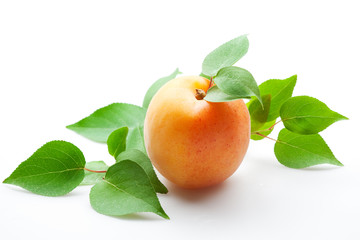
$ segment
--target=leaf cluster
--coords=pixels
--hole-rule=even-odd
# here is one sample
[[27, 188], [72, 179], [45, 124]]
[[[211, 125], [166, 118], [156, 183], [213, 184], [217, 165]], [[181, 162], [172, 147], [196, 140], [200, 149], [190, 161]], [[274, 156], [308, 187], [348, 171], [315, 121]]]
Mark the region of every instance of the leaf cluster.
[[[116, 216], [141, 212], [152, 212], [166, 219], [169, 218], [161, 206], [156, 193], [168, 193], [167, 189], [160, 181], [157, 176], [146, 152], [143, 132], [145, 115], [153, 97], [161, 87], [181, 73], [177, 68], [173, 73], [154, 82], [145, 94], [142, 106], [125, 103], [114, 103], [99, 109], [83, 119], [66, 127], [71, 130], [93, 141], [107, 144], [108, 151], [115, 161], [110, 167], [103, 161], [92, 161], [86, 162], [82, 151], [71, 143], [63, 141], [51, 141], [42, 146], [31, 156], [19, 165], [9, 177], [5, 179], [4, 183], [16, 185], [37, 194], [48, 196], [60, 196], [68, 193], [80, 185], [93, 185], [90, 192], [90, 202], [93, 209], [102, 214]], [[306, 96], [291, 97], [297, 80], [296, 74], [284, 80], [274, 79], [263, 82], [259, 87], [252, 74], [245, 69], [233, 65], [247, 53], [249, 44], [246, 34], [225, 43], [206, 56], [202, 65], [202, 71], [200, 75], [210, 80], [210, 84], [204, 100], [210, 102], [225, 102], [240, 99], [249, 99], [247, 105], [251, 120], [251, 139], [256, 140], [267, 138], [277, 124], [282, 121], [285, 128], [281, 130], [275, 144], [275, 155], [280, 163], [291, 168], [302, 168], [324, 163], [342, 165], [335, 157], [319, 133], [335, 122], [347, 118], [329, 109], [325, 104], [314, 98]]]
[[262, 106], [262, 100], [260, 96], [260, 92], [257, 84], [252, 74], [247, 70], [233, 65], [247, 53], [249, 45], [248, 39], [246, 35], [242, 35], [225, 43], [207, 55], [204, 60], [202, 66], [202, 72], [200, 75], [209, 79], [215, 83], [207, 92], [205, 100], [211, 102], [225, 102], [240, 99], [249, 99], [253, 96], [257, 98]]
[[174, 78], [181, 73], [177, 68], [173, 73], [154, 82], [150, 87], [144, 97], [142, 106], [125, 103], [114, 103], [99, 109], [76, 123], [67, 126], [67, 128], [93, 141], [107, 144], [109, 154], [114, 158], [115, 163], [109, 167], [104, 161], [92, 161], [86, 162], [83, 154], [80, 149], [71, 143], [64, 141], [52, 141], [47, 143], [40, 148], [29, 158], [20, 164], [16, 170], [3, 182], [9, 184], [17, 185], [34, 193], [46, 196], [60, 196], [68, 193], [80, 185], [94, 185], [90, 192], [90, 202], [92, 207], [101, 214], [116, 216], [140, 212], [152, 212], [164, 218], [169, 219], [162, 207], [156, 194], [160, 193], [164, 194], [168, 192], [167, 188], [160, 182], [146, 153], [143, 131], [145, 115], [152, 98], [165, 83]]
[[295, 75], [283, 80], [277, 79], [272, 79], [264, 82], [258, 86], [255, 80], [249, 71], [239, 67], [231, 66], [247, 53], [249, 45], [246, 35], [242, 35], [222, 45], [209, 54], [203, 61], [201, 76], [206, 77], [216, 84], [208, 90], [205, 100], [212, 102], [222, 102], [231, 101], [239, 99], [251, 99], [247, 104], [251, 120], [251, 140], [261, 140], [268, 137], [278, 123], [277, 119], [280, 118], [285, 127], [280, 132], [275, 144], [274, 152], [279, 162], [287, 167], [296, 168], [302, 168], [325, 163], [341, 166], [343, 165], [337, 160], [328, 146], [319, 133], [335, 122], [347, 118], [331, 110], [322, 102], [314, 98], [307, 96], [302, 96], [292, 97], [293, 92], [297, 79], [297, 75]]
[[[247, 104], [251, 118], [251, 139], [256, 140], [260, 140], [268, 138], [276, 141], [274, 151], [276, 157], [281, 164], [291, 168], [303, 168], [325, 163], [339, 166], [343, 166], [335, 157], [326, 143], [319, 133], [335, 122], [341, 120], [348, 119], [336, 112], [328, 108], [327, 105], [315, 98], [307, 96], [292, 96], [297, 79], [296, 75], [283, 80], [277, 79], [273, 79], [263, 82], [259, 87], [264, 104], [264, 109], [260, 105], [258, 99], [253, 98]], [[277, 140], [268, 137], [276, 125], [282, 121], [284, 128], [280, 131]], [[276, 120], [280, 117], [280, 121]]]
[[86, 162], [83, 154], [79, 148], [72, 144], [64, 141], [52, 141], [47, 143], [40, 148], [29, 158], [20, 164], [19, 167], [3, 182], [6, 183], [16, 185], [40, 195], [49, 196], [60, 196], [68, 193], [80, 185], [94, 185], [91, 190], [90, 195], [90, 201], [91, 205], [97, 212], [108, 215], [117, 216], [131, 213], [142, 212], [153, 212], [167, 219], [169, 218], [163, 210], [155, 193], [168, 193], [166, 187], [159, 181], [148, 157], [141, 151], [137, 149], [132, 149], [126, 150], [126, 139], [128, 131], [127, 126], [114, 131], [109, 137], [107, 143], [109, 153], [113, 156], [116, 163], [109, 167], [104, 161], [96, 161]]

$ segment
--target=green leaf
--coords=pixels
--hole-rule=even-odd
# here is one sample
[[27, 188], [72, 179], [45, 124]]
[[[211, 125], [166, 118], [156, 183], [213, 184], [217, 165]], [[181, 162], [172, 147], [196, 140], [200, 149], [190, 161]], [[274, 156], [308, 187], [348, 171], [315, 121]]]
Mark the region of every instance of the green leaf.
[[251, 132], [253, 132], [261, 128], [267, 121], [267, 119], [269, 112], [271, 101], [271, 95], [268, 95], [270, 94], [262, 96], [263, 107], [260, 102], [256, 99], [253, 101], [251, 101], [247, 104], [251, 120]]
[[319, 134], [307, 135], [302, 135], [294, 133], [286, 129], [282, 129], [279, 134], [278, 139], [275, 145], [274, 151], [277, 158], [280, 163], [288, 167], [293, 168], [304, 168], [320, 164], [331, 164], [339, 166], [343, 166], [343, 164], [337, 160], [326, 143], [323, 139]]
[[72, 125], [67, 126], [67, 128], [72, 130], [85, 137], [91, 140], [98, 142], [106, 143], [110, 134], [117, 129], [123, 127], [129, 127], [127, 146], [129, 149], [134, 148], [145, 151], [143, 133], [143, 126], [146, 113], [146, 109], [135, 105], [123, 103], [114, 103], [112, 104], [97, 110], [89, 116]]
[[47, 196], [57, 196], [64, 195], [70, 192], [80, 184], [84, 177], [84, 173], [85, 159], [82, 152], [74, 145], [68, 142], [62, 141], [52, 141], [47, 143], [40, 148], [29, 158], [20, 164], [16, 169], [4, 182], [5, 183], [16, 185], [34, 193]]
[[203, 77], [209, 80], [211, 80], [211, 77], [204, 74], [202, 72], [199, 76]]
[[169, 219], [169, 218], [162, 208], [154, 190], [144, 170], [135, 162], [129, 160], [125, 160], [110, 166], [103, 181], [100, 182], [93, 186], [90, 193], [90, 202], [92, 207], [99, 213], [112, 216], [118, 216], [140, 212], [152, 212], [164, 218]]
[[[242, 97], [231, 96], [225, 93], [221, 90], [215, 85], [216, 86], [213, 86], [208, 90], [206, 95], [204, 99], [205, 100], [209, 102], [225, 102], [232, 101], [244, 98]], [[248, 98], [250, 98], [249, 96]]]
[[261, 103], [260, 91], [255, 80], [251, 74], [251, 73], [244, 69], [237, 67], [232, 66], [230, 67], [221, 68], [214, 80], [218, 88], [222, 90], [225, 93], [231, 96], [235, 96], [239, 98], [248, 98], [254, 96], [259, 99], [260, 103]]
[[[257, 132], [265, 136], [267, 136], [272, 132], [274, 128], [271, 128], [276, 122], [276, 120], [272, 120], [274, 121], [267, 122], [259, 129], [255, 132]], [[259, 135], [254, 132], [252, 132], [251, 137], [252, 140], [256, 140], [255, 141], [264, 139], [264, 137]], [[269, 130], [270, 127], [271, 129]]]
[[128, 127], [122, 127], [112, 132], [108, 138], [107, 142], [108, 150], [109, 154], [115, 157], [116, 158], [121, 152], [125, 151], [126, 147], [126, 140], [128, 132]]
[[132, 128], [129, 129], [129, 133], [127, 139], [127, 145], [126, 149], [137, 149], [145, 153], [146, 153], [144, 138], [144, 127], [143, 125], [139, 125], [138, 127]]
[[161, 183], [156, 174], [149, 158], [142, 152], [138, 150], [134, 149], [130, 149], [121, 153], [116, 157], [116, 161], [119, 162], [126, 160], [130, 160], [135, 162], [141, 166], [144, 170], [148, 177], [152, 185], [156, 192], [161, 193], [167, 193], [168, 191], [166, 187]]
[[[251, 116], [252, 122], [252, 131], [251, 140], [262, 140], [264, 137], [254, 133], [258, 132], [265, 136], [267, 136], [272, 132], [273, 128], [270, 130], [268, 129], [276, 123], [276, 119], [280, 116], [280, 108], [283, 103], [292, 96], [293, 90], [296, 83], [297, 76], [295, 75], [283, 80], [278, 79], [274, 79], [268, 80], [259, 85], [260, 92], [262, 97], [269, 95], [271, 96], [270, 106], [265, 106], [269, 103], [264, 103], [264, 110], [260, 109], [259, 106], [258, 99], [252, 96], [252, 100], [247, 103], [248, 108], [256, 102], [257, 109], [261, 112], [268, 108], [268, 113], [266, 123], [264, 123], [265, 119], [266, 112], [262, 112], [265, 114], [260, 114], [262, 118]], [[257, 121], [254, 119], [259, 119]]]
[[[85, 171], [85, 176], [82, 182], [81, 181], [81, 185], [93, 185], [99, 182], [105, 177], [105, 173], [99, 173], [87, 171]], [[85, 168], [92, 170], [99, 171], [106, 171], [108, 168], [107, 164], [103, 161], [92, 161], [86, 163]]]
[[202, 74], [209, 76], [215, 76], [220, 69], [226, 67], [231, 66], [234, 64], [246, 54], [249, 46], [249, 42], [246, 35], [242, 35], [223, 44], [219, 47], [214, 50], [209, 54], [205, 58], [202, 64]]
[[270, 94], [272, 98], [269, 113], [267, 120], [267, 121], [271, 121], [279, 117], [281, 107], [284, 102], [291, 97], [297, 80], [297, 75], [295, 75], [283, 80], [275, 79], [268, 80], [259, 85], [259, 87], [261, 95], [265, 95]]
[[146, 93], [144, 98], [143, 100], [143, 104], [142, 106], [147, 109], [153, 97], [162, 86], [169, 81], [173, 79], [179, 74], [181, 74], [181, 73], [178, 68], [173, 72], [173, 73], [168, 76], [161, 78], [152, 84]]
[[280, 115], [285, 127], [289, 130], [301, 134], [314, 134], [319, 132], [325, 129], [336, 121], [349, 119], [331, 110], [322, 102], [314, 98], [307, 96], [297, 96], [289, 99], [283, 104], [280, 110]]

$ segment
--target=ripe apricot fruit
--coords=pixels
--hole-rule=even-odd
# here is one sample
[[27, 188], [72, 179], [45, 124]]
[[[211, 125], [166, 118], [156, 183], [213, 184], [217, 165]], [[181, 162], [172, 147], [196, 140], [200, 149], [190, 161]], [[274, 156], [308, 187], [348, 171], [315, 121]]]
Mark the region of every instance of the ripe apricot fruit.
[[165, 84], [154, 96], [148, 108], [145, 120], [144, 130], [145, 144], [148, 155], [156, 169], [166, 178], [177, 185], [184, 188], [200, 188], [218, 184], [232, 175], [240, 165], [248, 148], [250, 136], [250, 117], [246, 106], [242, 100], [216, 103], [203, 100], [199, 94], [205, 94], [209, 87], [210, 80], [199, 76], [187, 76], [174, 79]]

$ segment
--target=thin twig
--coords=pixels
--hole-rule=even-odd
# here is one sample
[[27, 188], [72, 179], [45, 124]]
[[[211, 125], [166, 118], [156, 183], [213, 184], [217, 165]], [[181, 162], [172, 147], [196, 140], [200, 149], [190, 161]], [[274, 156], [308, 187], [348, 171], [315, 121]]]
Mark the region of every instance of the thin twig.
[[268, 130], [272, 130], [276, 125], [282, 121], [281, 118], [280, 120], [272, 125]]
[[83, 169], [90, 172], [99, 173], [106, 173], [107, 171], [106, 170], [102, 171], [93, 170], [85, 168]]
[[208, 90], [212, 87], [213, 81], [213, 76], [212, 78], [211, 76], [209, 85]]
[[260, 136], [274, 141], [277, 142], [277, 140], [262, 134], [258, 132], [255, 132], [255, 134]]

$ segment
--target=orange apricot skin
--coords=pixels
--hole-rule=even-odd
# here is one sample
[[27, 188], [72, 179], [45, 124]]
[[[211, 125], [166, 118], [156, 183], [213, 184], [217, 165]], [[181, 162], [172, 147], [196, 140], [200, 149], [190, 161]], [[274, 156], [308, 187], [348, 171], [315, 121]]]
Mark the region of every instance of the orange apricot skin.
[[250, 117], [246, 106], [242, 100], [216, 103], [195, 99], [196, 89], [208, 90], [209, 80], [198, 76], [187, 76], [174, 79], [163, 86], [154, 96], [148, 108], [144, 125], [145, 146], [150, 159], [157, 170], [166, 178], [178, 186], [185, 188], [201, 188], [211, 186], [223, 182], [235, 172], [241, 163], [246, 153], [250, 137]]

